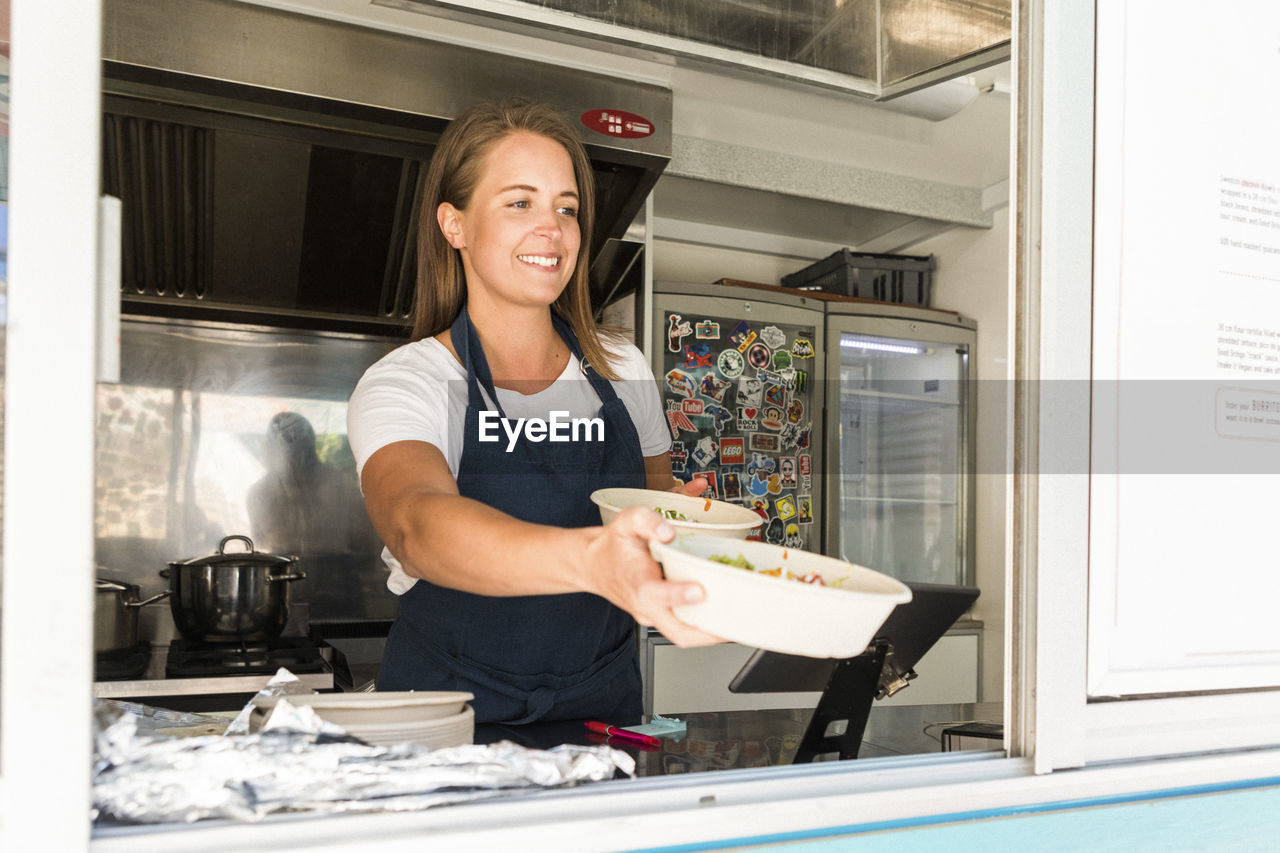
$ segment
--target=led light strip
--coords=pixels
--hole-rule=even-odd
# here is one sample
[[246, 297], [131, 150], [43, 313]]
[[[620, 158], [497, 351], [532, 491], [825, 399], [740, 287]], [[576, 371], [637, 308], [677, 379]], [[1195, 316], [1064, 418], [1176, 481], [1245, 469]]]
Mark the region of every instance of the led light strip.
[[906, 354], [921, 354], [925, 352], [925, 348], [911, 345], [887, 343], [854, 338], [848, 338], [842, 337], [839, 344], [843, 347]]

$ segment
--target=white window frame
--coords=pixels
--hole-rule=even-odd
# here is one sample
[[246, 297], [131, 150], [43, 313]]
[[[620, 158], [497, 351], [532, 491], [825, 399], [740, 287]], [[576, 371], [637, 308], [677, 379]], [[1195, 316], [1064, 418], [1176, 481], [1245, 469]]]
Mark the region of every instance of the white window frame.
[[[1084, 472], [1088, 457], [1088, 416], [1059, 397], [1037, 395], [1037, 382], [1021, 381], [1013, 421], [1018, 472], [1011, 478], [1007, 648], [1006, 746], [1011, 756], [922, 756], [608, 784], [417, 813], [176, 828], [89, 839], [88, 805], [93, 551], [92, 475], [95, 258], [97, 254], [97, 159], [99, 115], [98, 17], [73, 0], [13, 0], [15, 48], [12, 242], [6, 422], [3, 709], [0, 719], [0, 848], [111, 851], [264, 849], [421, 850], [425, 832], [436, 845], [600, 850], [745, 838], [783, 840], [1016, 812], [1047, 804], [1258, 784], [1275, 775], [1280, 749], [1096, 765], [1103, 760], [1267, 744], [1273, 707], [1226, 696], [1089, 705], [1085, 699], [1088, 485]], [[1013, 353], [1019, 379], [1088, 379], [1091, 177], [1093, 6], [1092, 0], [1021, 0], [1018, 11], [1018, 88], [1031, 94], [1020, 112], [1017, 206]], [[1074, 773], [1048, 772], [1086, 765]]]
[[[1090, 701], [1087, 693], [1090, 507], [1089, 457], [1090, 407], [1083, 395], [1060, 390], [1083, 386], [1091, 371], [1093, 258], [1094, 92], [1095, 27], [1092, 13], [1083, 15], [1079, 4], [1043, 3], [1043, 95], [1037, 159], [1040, 164], [1039, 221], [1032, 232], [1040, 247], [1040, 259], [1026, 271], [1039, 280], [1035, 323], [1038, 327], [1038, 364], [1029, 364], [1025, 375], [1037, 377], [1046, 390], [1029, 422], [1041, 474], [1034, 484], [1038, 522], [1034, 539], [1034, 623], [1033, 677], [1023, 682], [1024, 688], [1034, 684], [1034, 759], [1037, 772], [1115, 760], [1275, 746], [1279, 740], [1280, 690]], [[1095, 511], [1106, 504], [1093, 495]], [[1115, 81], [1098, 81], [1098, 85], [1117, 85]]]
[[0, 849], [83, 850], [88, 839], [94, 554], [93, 525], [94, 415], [97, 325], [101, 18], [98, 4], [63, 0], [10, 0], [11, 62], [9, 269], [5, 347], [3, 608], [0, 647]]

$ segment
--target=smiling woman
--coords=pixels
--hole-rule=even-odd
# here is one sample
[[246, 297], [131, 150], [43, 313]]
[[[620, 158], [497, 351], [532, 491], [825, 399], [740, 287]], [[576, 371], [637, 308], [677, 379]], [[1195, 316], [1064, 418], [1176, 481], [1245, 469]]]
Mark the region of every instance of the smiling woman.
[[[350, 400], [349, 433], [370, 515], [387, 547], [383, 554], [400, 607], [379, 672], [381, 690], [464, 690], [475, 694], [476, 722], [603, 718], [619, 720], [639, 718], [641, 688], [634, 633], [637, 620], [684, 646], [718, 640], [676, 618], [671, 607], [702, 598], [698, 584], [666, 582], [648, 550], [650, 539], [670, 540], [673, 528], [653, 513], [637, 507], [602, 526], [591, 493], [608, 487], [667, 488], [672, 483], [668, 433], [653, 375], [636, 346], [596, 329], [590, 314], [586, 272], [594, 193], [588, 159], [571, 125], [544, 104], [524, 103], [480, 104], [456, 120], [443, 135], [428, 172], [420, 221], [415, 339], [369, 369]], [[682, 489], [700, 493], [706, 482], [697, 479]]]

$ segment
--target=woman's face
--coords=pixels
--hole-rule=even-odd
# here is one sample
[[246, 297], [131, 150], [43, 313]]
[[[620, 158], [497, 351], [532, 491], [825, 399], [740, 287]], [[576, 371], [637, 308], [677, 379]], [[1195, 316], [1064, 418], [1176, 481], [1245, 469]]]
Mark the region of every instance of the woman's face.
[[580, 245], [577, 184], [571, 160], [565, 148], [545, 136], [518, 130], [495, 143], [483, 160], [479, 180], [465, 211], [446, 203], [440, 205], [437, 218], [444, 235], [460, 253], [466, 275], [469, 300], [511, 305], [544, 307], [552, 304], [572, 277]]

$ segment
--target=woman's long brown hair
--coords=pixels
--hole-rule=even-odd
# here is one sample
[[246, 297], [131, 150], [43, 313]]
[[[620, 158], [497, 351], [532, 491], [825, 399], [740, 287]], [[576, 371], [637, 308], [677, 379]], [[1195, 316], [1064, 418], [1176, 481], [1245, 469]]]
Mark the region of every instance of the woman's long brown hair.
[[495, 144], [513, 132], [529, 131], [549, 138], [563, 146], [572, 161], [579, 196], [577, 216], [581, 240], [573, 276], [551, 308], [571, 326], [590, 365], [606, 379], [618, 379], [608, 352], [601, 344], [590, 306], [588, 267], [595, 208], [594, 178], [589, 158], [572, 125], [549, 105], [530, 101], [480, 102], [455, 119], [444, 132], [430, 162], [424, 186], [418, 224], [418, 262], [413, 341], [436, 335], [451, 327], [466, 301], [466, 282], [460, 255], [448, 242], [438, 226], [436, 211], [444, 201], [465, 211], [480, 178], [487, 155]]

